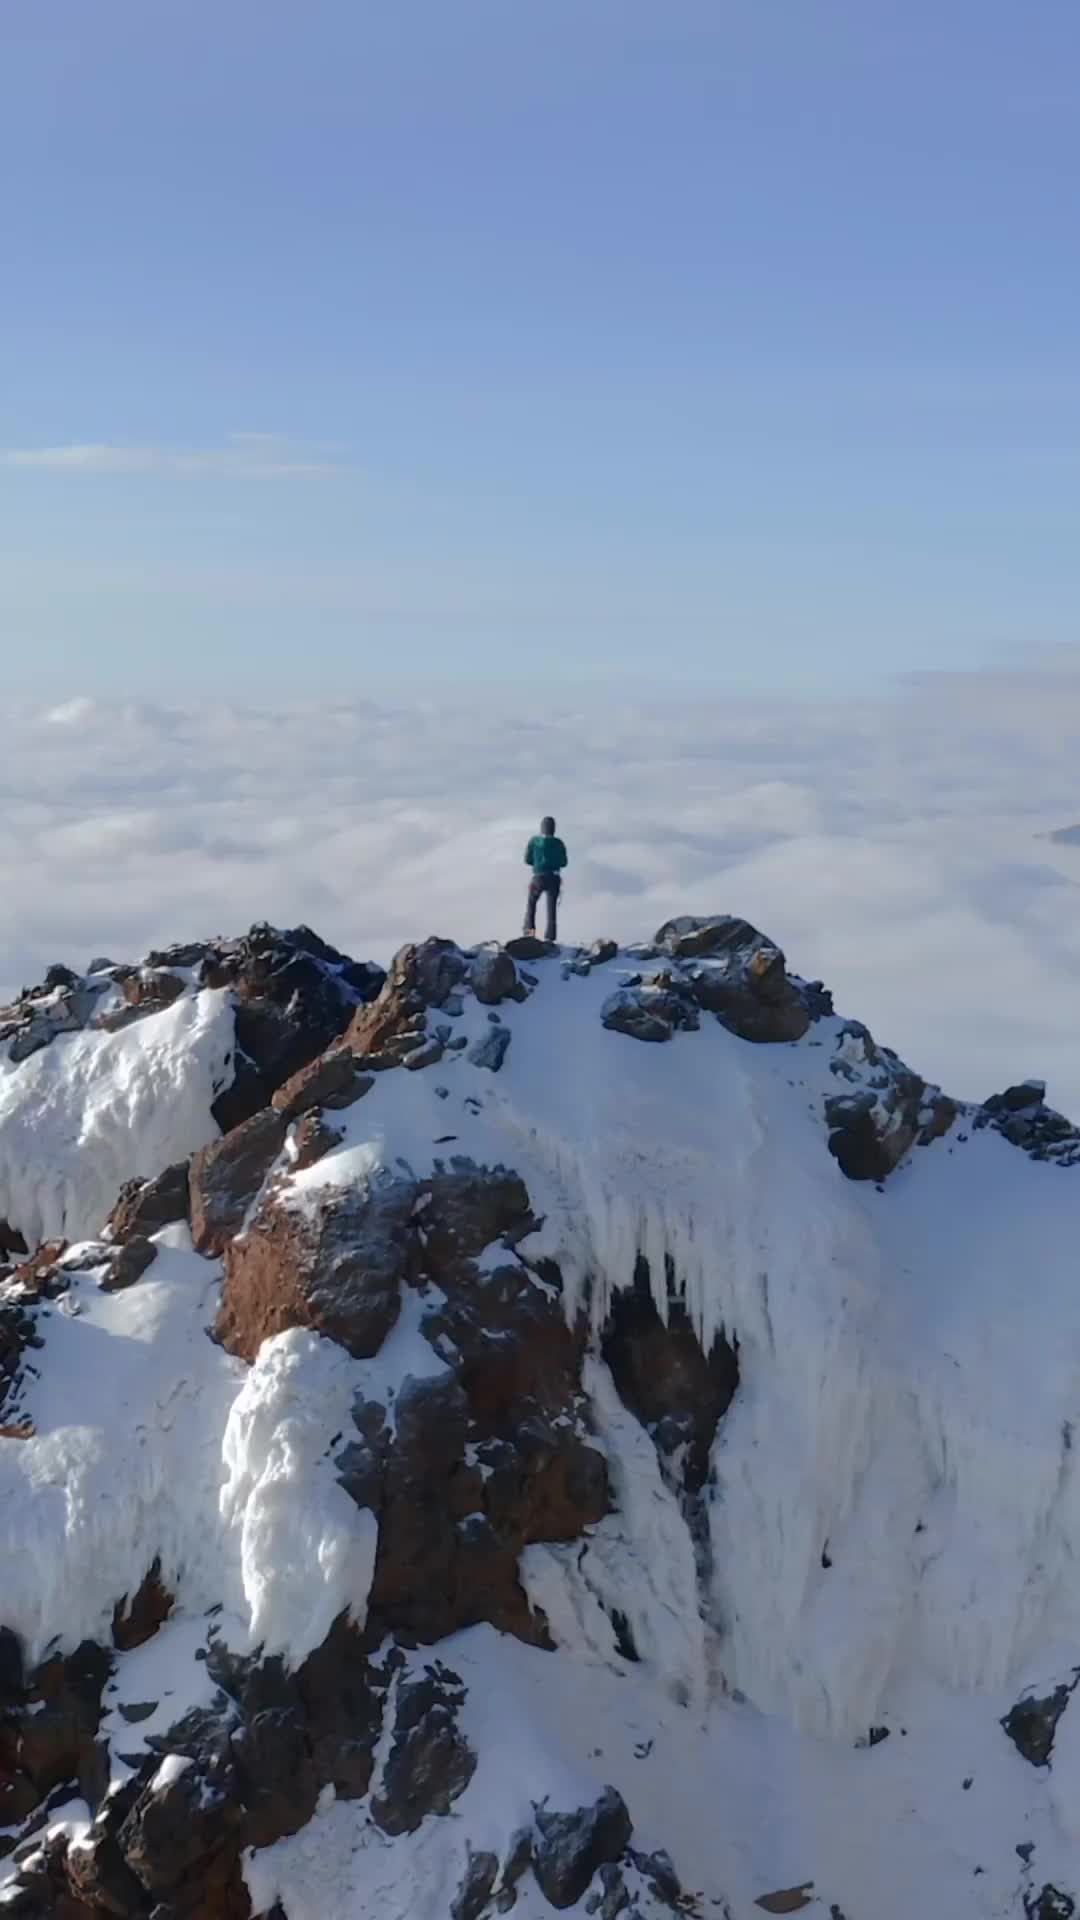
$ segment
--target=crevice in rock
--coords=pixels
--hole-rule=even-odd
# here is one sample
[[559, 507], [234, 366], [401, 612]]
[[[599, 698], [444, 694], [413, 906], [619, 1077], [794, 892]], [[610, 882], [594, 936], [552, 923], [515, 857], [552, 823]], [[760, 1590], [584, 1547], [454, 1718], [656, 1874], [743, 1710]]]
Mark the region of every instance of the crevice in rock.
[[721, 1329], [706, 1354], [689, 1317], [671, 1256], [665, 1256], [666, 1322], [657, 1308], [648, 1261], [638, 1254], [631, 1288], [615, 1292], [600, 1346], [621, 1401], [652, 1437], [663, 1479], [677, 1498], [693, 1543], [703, 1606], [711, 1590], [711, 1544], [706, 1497], [712, 1448], [719, 1425], [736, 1392], [739, 1379], [738, 1346]]

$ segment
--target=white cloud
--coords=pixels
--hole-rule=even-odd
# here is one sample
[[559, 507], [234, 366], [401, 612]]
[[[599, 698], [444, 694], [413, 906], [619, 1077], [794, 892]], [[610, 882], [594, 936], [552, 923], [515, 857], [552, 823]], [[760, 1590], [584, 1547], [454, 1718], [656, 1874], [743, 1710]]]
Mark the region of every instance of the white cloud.
[[194, 447], [114, 443], [72, 443], [31, 448], [0, 449], [0, 465], [75, 474], [207, 474], [225, 477], [266, 479], [329, 474], [345, 470], [342, 461], [329, 458], [325, 449], [307, 447], [281, 436], [251, 433], [233, 433], [218, 447]]
[[243, 928], [254, 919], [305, 920], [358, 956], [385, 959], [401, 941], [439, 931], [467, 941], [516, 931], [524, 902], [523, 842], [543, 811], [555, 811], [571, 846], [563, 925], [568, 938], [645, 936], [673, 911], [742, 912], [783, 944], [797, 970], [827, 979], [842, 1010], [861, 1018], [924, 1073], [962, 1094], [982, 1096], [1013, 1078], [1043, 1073], [1057, 1102], [1080, 1115], [1080, 1031], [1074, 1014], [1080, 965], [1080, 852], [1035, 837], [1079, 818], [1080, 676], [1045, 682], [988, 678], [920, 683], [879, 704], [592, 700], [552, 691], [542, 709], [525, 694], [515, 708], [473, 698], [240, 710], [214, 702], [198, 708], [85, 700], [7, 714], [0, 771], [1, 984], [7, 989], [39, 977], [50, 960], [140, 956], [150, 944]]

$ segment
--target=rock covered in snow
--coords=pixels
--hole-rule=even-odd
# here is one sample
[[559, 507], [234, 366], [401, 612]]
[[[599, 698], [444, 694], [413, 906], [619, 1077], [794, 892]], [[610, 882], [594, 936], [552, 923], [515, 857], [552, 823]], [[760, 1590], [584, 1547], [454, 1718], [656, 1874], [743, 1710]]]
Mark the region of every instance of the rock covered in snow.
[[973, 1117], [972, 1124], [978, 1129], [991, 1126], [1013, 1145], [1023, 1148], [1034, 1160], [1049, 1161], [1068, 1168], [1080, 1162], [1080, 1130], [1064, 1116], [1046, 1105], [1046, 1084], [1040, 1080], [1027, 1080], [987, 1099]]
[[825, 1099], [825, 1119], [830, 1130], [828, 1147], [849, 1179], [884, 1181], [918, 1140], [925, 1145], [947, 1133], [956, 1119], [957, 1107], [910, 1070], [890, 1050], [879, 1048], [866, 1028], [855, 1022], [844, 1023], [836, 1032], [830, 1069], [843, 1089]]
[[804, 1037], [812, 1017], [804, 996], [788, 974], [783, 952], [747, 922], [729, 916], [719, 915], [706, 918], [682, 917], [665, 923], [656, 934], [654, 943], [680, 963], [691, 985], [692, 995], [701, 1007], [716, 1014], [723, 1024], [740, 1037], [755, 1042], [795, 1041]]
[[[12, 1871], [0, 1914], [151, 1920], [333, 1920], [581, 1911], [606, 1919], [803, 1906], [892, 1920], [923, 1912], [1068, 1914], [1080, 1876], [1072, 1695], [1080, 1622], [1072, 1592], [1077, 1315], [1072, 1269], [1079, 1199], [1042, 1158], [1070, 1165], [1073, 1135], [1030, 1082], [972, 1110], [948, 1099], [788, 970], [781, 951], [745, 921], [677, 919], [633, 951], [420, 942], [398, 953], [384, 982], [301, 930], [155, 953], [140, 970], [103, 964], [83, 1025], [41, 1034], [75, 1007], [82, 976], [56, 973], [15, 1024], [35, 1045], [0, 1073], [0, 1197], [19, 1264], [0, 1275], [0, 1841]], [[47, 1141], [32, 1183], [10, 1140], [52, 1101], [84, 1129], [80, 1167]], [[124, 1125], [141, 1132], [143, 1154], [120, 1151]]]

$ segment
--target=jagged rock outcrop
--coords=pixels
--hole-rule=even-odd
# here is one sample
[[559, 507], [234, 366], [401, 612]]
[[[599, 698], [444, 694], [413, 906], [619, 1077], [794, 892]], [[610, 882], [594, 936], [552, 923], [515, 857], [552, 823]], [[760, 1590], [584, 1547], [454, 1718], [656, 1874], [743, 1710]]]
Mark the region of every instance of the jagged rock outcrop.
[[1080, 1130], [1060, 1113], [1047, 1106], [1045, 1081], [1027, 1080], [987, 1099], [971, 1118], [975, 1130], [991, 1127], [1013, 1145], [1020, 1147], [1034, 1160], [1051, 1162], [1070, 1168], [1080, 1162]]
[[[0, 1829], [29, 1821], [23, 1832], [34, 1832], [38, 1819], [46, 1818], [50, 1797], [63, 1787], [65, 1800], [76, 1792], [93, 1801], [101, 1797], [107, 1784], [106, 1760], [96, 1741], [101, 1717], [101, 1694], [112, 1663], [108, 1651], [89, 1642], [66, 1657], [54, 1656], [24, 1678], [22, 1651], [13, 1635], [0, 1629]], [[15, 1841], [0, 1834], [0, 1855], [14, 1850]]]
[[271, 1167], [284, 1146], [289, 1122], [285, 1115], [269, 1107], [251, 1117], [194, 1156], [189, 1171], [191, 1233], [195, 1248], [206, 1255], [220, 1254], [241, 1229]]
[[357, 963], [324, 942], [307, 927], [279, 931], [263, 923], [239, 939], [198, 942], [154, 952], [138, 968], [98, 960], [85, 976], [61, 966], [50, 967], [42, 985], [25, 990], [11, 1006], [0, 1010], [0, 1055], [16, 1065], [60, 1036], [89, 1026], [115, 1031], [170, 1006], [180, 995], [205, 987], [230, 989], [235, 1002], [237, 1047], [233, 1083], [220, 1094], [215, 1113], [225, 1130], [265, 1105], [276, 1087], [330, 1045], [347, 1027], [357, 1007], [378, 995], [385, 975], [371, 963]]
[[[533, 1223], [527, 1191], [517, 1176], [459, 1161], [424, 1181], [392, 1180], [370, 1189], [333, 1190], [317, 1209], [295, 1203], [286, 1184], [270, 1188], [242, 1237], [228, 1245], [218, 1335], [231, 1350], [252, 1358], [263, 1340], [292, 1326], [311, 1327], [363, 1358], [377, 1354], [401, 1311], [406, 1288], [422, 1302], [421, 1334], [446, 1367], [434, 1377], [406, 1383], [396, 1402], [392, 1443], [384, 1407], [367, 1401], [356, 1407], [356, 1435], [338, 1457], [343, 1486], [379, 1518], [379, 1546], [368, 1609], [373, 1635], [395, 1630], [428, 1641], [484, 1619], [535, 1641], [544, 1629], [530, 1613], [517, 1576], [520, 1552], [530, 1541], [573, 1539], [606, 1511], [606, 1472], [583, 1421], [579, 1374], [584, 1333], [569, 1327], [557, 1299], [512, 1251], [512, 1241]], [[504, 1262], [479, 1267], [476, 1257], [498, 1242], [508, 1243]]]
[[361, 1072], [355, 1054], [346, 1046], [335, 1046], [302, 1068], [279, 1087], [273, 1096], [272, 1105], [289, 1122], [317, 1108], [344, 1109], [353, 1104], [374, 1086], [374, 1076]]
[[216, 1101], [213, 1114], [225, 1131], [265, 1106], [275, 1091], [343, 1034], [358, 1009], [379, 995], [385, 975], [371, 963], [356, 963], [304, 927], [283, 932], [259, 925], [242, 941], [213, 944], [199, 960], [200, 979], [206, 986], [230, 988], [235, 1005], [236, 1049], [234, 1081]]
[[796, 1041], [806, 1033], [812, 1017], [804, 994], [787, 972], [784, 953], [746, 921], [728, 916], [701, 918], [685, 916], [666, 922], [655, 935], [655, 944], [679, 963], [697, 1005], [716, 1014], [722, 1024], [739, 1037], [754, 1042]]

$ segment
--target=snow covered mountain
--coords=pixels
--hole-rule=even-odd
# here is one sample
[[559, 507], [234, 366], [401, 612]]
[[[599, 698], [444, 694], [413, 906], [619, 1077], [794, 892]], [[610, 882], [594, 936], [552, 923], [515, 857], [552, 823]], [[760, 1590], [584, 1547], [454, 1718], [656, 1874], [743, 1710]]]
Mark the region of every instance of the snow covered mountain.
[[408, 946], [384, 978], [300, 929], [173, 949], [134, 967], [59, 968], [0, 1017], [0, 1911], [4, 1919], [481, 1920], [488, 1916], [816, 1913], [834, 1920], [1067, 1920], [1080, 1887], [1080, 1446], [1080, 1136], [1031, 1082], [965, 1108], [905, 1066], [744, 921], [674, 920], [640, 948]]

